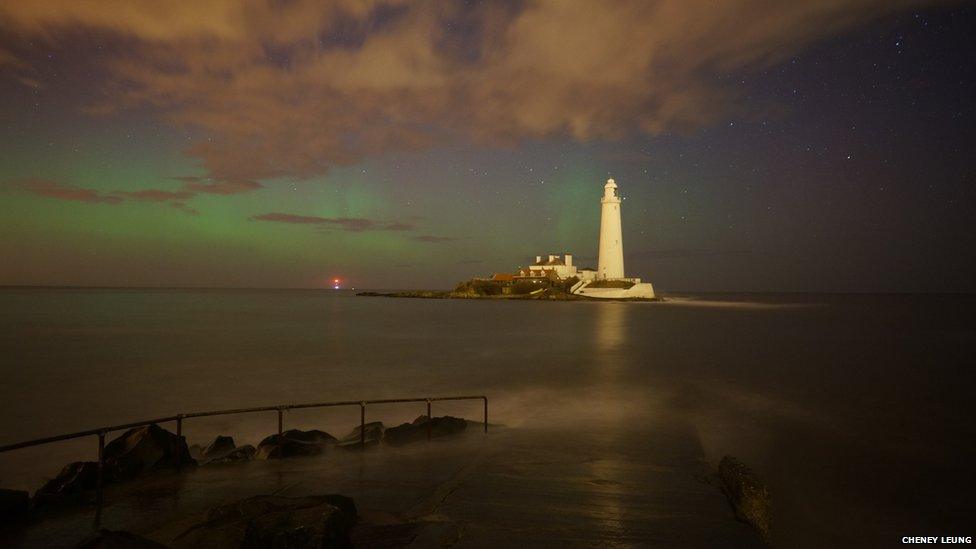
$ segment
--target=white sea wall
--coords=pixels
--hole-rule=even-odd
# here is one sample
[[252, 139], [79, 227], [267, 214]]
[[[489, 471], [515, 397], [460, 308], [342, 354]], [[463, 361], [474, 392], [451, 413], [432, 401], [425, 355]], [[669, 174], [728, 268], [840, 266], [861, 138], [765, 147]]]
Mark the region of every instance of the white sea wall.
[[651, 283], [638, 283], [626, 289], [618, 288], [596, 288], [584, 287], [575, 292], [578, 295], [594, 298], [607, 299], [620, 299], [639, 298], [650, 299], [655, 297], [654, 289]]

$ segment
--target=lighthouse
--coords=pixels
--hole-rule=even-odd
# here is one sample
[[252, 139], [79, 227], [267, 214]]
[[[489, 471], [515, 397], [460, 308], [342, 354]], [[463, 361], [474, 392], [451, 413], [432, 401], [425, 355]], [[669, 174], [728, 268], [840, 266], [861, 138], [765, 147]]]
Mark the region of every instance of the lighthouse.
[[608, 179], [604, 187], [604, 193], [601, 199], [602, 206], [597, 277], [601, 279], [624, 279], [624, 270], [622, 240], [621, 215], [620, 209], [621, 199], [617, 191], [617, 185], [613, 179]]

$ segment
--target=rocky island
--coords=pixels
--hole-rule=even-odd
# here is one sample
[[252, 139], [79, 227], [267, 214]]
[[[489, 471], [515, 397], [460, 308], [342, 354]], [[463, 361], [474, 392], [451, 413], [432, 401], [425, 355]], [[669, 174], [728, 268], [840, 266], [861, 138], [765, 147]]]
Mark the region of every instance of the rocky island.
[[[357, 293], [357, 296], [378, 297], [450, 299], [498, 299], [531, 300], [588, 301], [600, 300], [653, 302], [666, 300], [661, 297], [629, 297], [601, 298], [587, 295], [583, 293], [573, 293], [572, 288], [580, 283], [578, 278], [559, 279], [542, 278], [523, 281], [498, 279], [494, 277], [487, 279], [476, 278], [461, 282], [452, 290], [407, 290], [387, 292], [365, 291]], [[597, 281], [587, 284], [588, 289], [630, 289], [635, 283], [617, 280]]]

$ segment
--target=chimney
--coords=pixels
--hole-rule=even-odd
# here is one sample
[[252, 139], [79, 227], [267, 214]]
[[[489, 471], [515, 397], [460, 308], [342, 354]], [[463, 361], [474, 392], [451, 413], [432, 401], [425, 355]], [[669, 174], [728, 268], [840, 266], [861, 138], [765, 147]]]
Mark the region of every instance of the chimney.
[[564, 259], [564, 262], [566, 266], [572, 266], [573, 264], [573, 258], [572, 254], [567, 253], [563, 255]]
[[538, 254], [535, 258], [535, 263], [537, 264], [541, 263], [542, 259], [540, 255], [539, 257]]
[[555, 255], [550, 254], [548, 257], [548, 261], [551, 262], [552, 262], [558, 257]]

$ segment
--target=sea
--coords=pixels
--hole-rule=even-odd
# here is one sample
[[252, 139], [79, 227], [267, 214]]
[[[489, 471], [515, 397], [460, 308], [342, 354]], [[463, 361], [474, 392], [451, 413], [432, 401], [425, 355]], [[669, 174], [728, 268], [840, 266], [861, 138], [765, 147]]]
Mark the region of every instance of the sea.
[[[724, 455], [736, 456], [768, 484], [773, 503], [774, 530], [783, 546], [810, 547], [896, 545], [903, 537], [976, 535], [976, 475], [972, 474], [976, 445], [976, 295], [670, 294], [657, 303], [409, 299], [357, 296], [351, 291], [317, 290], [0, 288], [0, 444], [188, 412], [308, 402], [471, 395], [489, 396], [492, 422], [516, 427], [559, 417], [563, 422], [610, 414], [627, 423], [649, 417], [691, 425], [701, 442], [702, 458], [714, 466]], [[95, 438], [88, 438], [0, 454], [0, 488], [35, 489], [68, 461], [94, 458]], [[187, 420], [184, 430], [189, 441], [203, 443], [221, 432], [252, 442], [277, 428], [274, 412]], [[341, 436], [358, 422], [359, 407], [289, 412], [284, 415], [285, 428], [316, 426]], [[370, 415], [392, 424], [423, 413], [423, 404], [371, 406]], [[480, 402], [435, 403], [434, 415], [449, 414], [481, 420]]]

